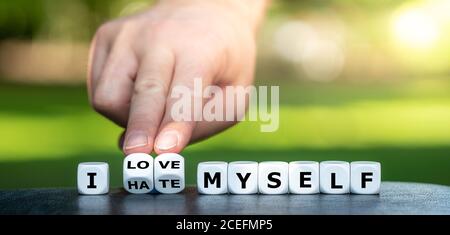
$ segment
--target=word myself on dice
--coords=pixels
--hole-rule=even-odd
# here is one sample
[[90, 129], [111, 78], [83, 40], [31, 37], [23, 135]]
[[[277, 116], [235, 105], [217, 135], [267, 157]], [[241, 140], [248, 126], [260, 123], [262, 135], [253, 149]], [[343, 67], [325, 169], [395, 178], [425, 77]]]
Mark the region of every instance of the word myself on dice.
[[[232, 162], [213, 161], [199, 163], [197, 170], [197, 188], [199, 193], [204, 194], [287, 194], [315, 194], [319, 193], [334, 194], [379, 194], [381, 182], [381, 166], [379, 162], [363, 161], [348, 162], [340, 161], [326, 161], [322, 162], [308, 161], [295, 161], [290, 163], [279, 161], [268, 161], [259, 163], [251, 161], [238, 161]], [[172, 153], [161, 154], [155, 158], [146, 153], [135, 153], [127, 156], [123, 163], [123, 188], [130, 193], [141, 194], [155, 192], [170, 194], [179, 193], [185, 189], [185, 170], [184, 158], [178, 154]], [[95, 162], [79, 163], [78, 170], [78, 193], [83, 194], [106, 194], [109, 190], [109, 168], [107, 163]]]
[[312, 161], [295, 161], [290, 163], [278, 161], [257, 162], [247, 161], [240, 161], [228, 163], [219, 161], [213, 162], [203, 162], [198, 165], [197, 174], [197, 185], [199, 193], [206, 194], [254, 194], [258, 193], [265, 194], [315, 194], [319, 193], [334, 194], [345, 194], [349, 193], [360, 194], [378, 194], [380, 189], [381, 181], [381, 166], [379, 162], [359, 161], [349, 163], [342, 161], [325, 161], [320, 163]]

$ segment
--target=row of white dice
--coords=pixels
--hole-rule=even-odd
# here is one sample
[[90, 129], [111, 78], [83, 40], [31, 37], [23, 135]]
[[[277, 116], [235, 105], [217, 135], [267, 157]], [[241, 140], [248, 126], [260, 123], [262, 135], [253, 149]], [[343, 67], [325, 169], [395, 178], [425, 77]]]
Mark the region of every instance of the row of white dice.
[[325, 161], [320, 163], [312, 161], [297, 161], [288, 163], [279, 161], [262, 162], [260, 163], [249, 161], [238, 161], [229, 163], [223, 162], [203, 162], [198, 165], [197, 174], [197, 183], [198, 191], [203, 194], [223, 194], [227, 193], [238, 194], [254, 194], [258, 193], [267, 194], [314, 194], [318, 193], [335, 194], [344, 194], [348, 193], [363, 194], [378, 194], [380, 189], [381, 179], [381, 166], [379, 162], [359, 161], [350, 163], [342, 161]]
[[[123, 165], [123, 186], [128, 192], [136, 194], [142, 194], [152, 192], [154, 189], [161, 193], [169, 194], [181, 192], [185, 188], [184, 163], [184, 158], [178, 154], [172, 153], [161, 154], [154, 159], [150, 155], [143, 153], [129, 154], [124, 160]], [[109, 190], [109, 167], [107, 163], [95, 162], [88, 162], [78, 164], [78, 173], [77, 180], [78, 192], [81, 194], [106, 194]]]

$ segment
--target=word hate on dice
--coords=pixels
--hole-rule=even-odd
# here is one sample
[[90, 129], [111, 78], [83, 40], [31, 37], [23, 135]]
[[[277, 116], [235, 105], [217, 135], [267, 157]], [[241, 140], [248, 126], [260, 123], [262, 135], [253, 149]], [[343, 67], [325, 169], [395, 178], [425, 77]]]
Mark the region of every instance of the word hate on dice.
[[213, 162], [203, 162], [198, 165], [197, 174], [197, 185], [199, 193], [204, 194], [254, 194], [258, 193], [265, 194], [314, 194], [318, 193], [333, 194], [345, 194], [349, 193], [360, 194], [378, 194], [380, 190], [381, 180], [381, 166], [379, 162], [359, 161], [349, 163], [342, 161], [326, 161], [322, 162], [306, 161], [295, 161], [290, 163], [278, 161], [269, 161], [260, 163], [248, 161], [240, 161], [228, 163], [217, 161]]

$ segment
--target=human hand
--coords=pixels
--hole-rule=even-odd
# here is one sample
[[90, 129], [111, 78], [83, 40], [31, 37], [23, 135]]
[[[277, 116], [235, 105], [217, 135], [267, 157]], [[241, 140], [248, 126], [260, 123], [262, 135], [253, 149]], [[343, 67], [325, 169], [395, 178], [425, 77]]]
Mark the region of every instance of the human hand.
[[[125, 128], [123, 148], [125, 154], [140, 152], [150, 153], [179, 152], [191, 142], [200, 139], [205, 138], [221, 131], [234, 124], [234, 121], [176, 121], [171, 115], [171, 110], [176, 100], [169, 97], [175, 86], [184, 86], [193, 90], [194, 78], [201, 78], [204, 86], [213, 85], [224, 86], [246, 86], [252, 84], [255, 61], [255, 32], [264, 8], [264, 1], [219, 1], [201, 0], [195, 1], [167, 0], [161, 1], [149, 10], [139, 14], [119, 19], [106, 23], [99, 28], [92, 43], [89, 66], [88, 89], [91, 103], [95, 110], [117, 124]], [[191, 101], [204, 98], [193, 96]]]

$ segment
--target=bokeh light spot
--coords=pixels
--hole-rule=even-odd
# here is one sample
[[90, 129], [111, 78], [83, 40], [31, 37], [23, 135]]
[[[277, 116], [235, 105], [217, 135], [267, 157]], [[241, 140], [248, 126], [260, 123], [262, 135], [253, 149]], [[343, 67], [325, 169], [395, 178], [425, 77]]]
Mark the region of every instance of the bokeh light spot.
[[439, 31], [438, 26], [431, 16], [418, 8], [416, 9], [409, 9], [403, 10], [396, 14], [394, 17], [392, 25], [394, 35], [396, 39], [400, 44], [415, 48], [428, 48], [432, 47], [437, 40], [439, 35]]

